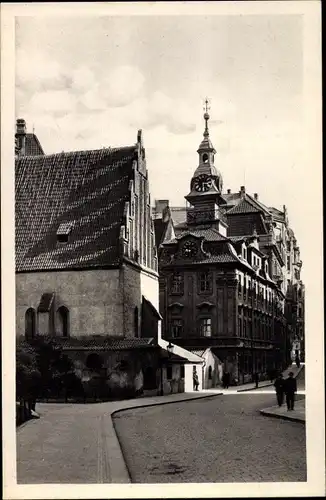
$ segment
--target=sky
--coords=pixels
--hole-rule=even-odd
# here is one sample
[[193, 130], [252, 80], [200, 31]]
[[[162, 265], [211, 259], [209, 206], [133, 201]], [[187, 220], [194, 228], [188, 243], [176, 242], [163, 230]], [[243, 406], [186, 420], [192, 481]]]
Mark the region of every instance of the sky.
[[16, 17], [16, 118], [25, 118], [29, 132], [34, 129], [46, 153], [135, 144], [138, 128], [143, 130], [152, 199], [170, 199], [170, 205], [185, 205], [184, 197], [189, 191], [190, 179], [198, 164], [197, 150], [204, 130], [203, 101], [208, 96], [210, 103], [210, 136], [217, 152], [216, 165], [222, 173], [225, 187], [237, 192], [243, 184], [249, 193], [257, 193], [264, 203], [282, 209], [284, 204], [288, 207], [290, 222], [300, 243], [305, 229], [303, 224], [304, 208], [298, 199], [298, 191], [307, 176], [304, 153], [303, 72], [303, 28], [301, 15], [233, 15], [199, 16], [185, 16], [41, 17]]

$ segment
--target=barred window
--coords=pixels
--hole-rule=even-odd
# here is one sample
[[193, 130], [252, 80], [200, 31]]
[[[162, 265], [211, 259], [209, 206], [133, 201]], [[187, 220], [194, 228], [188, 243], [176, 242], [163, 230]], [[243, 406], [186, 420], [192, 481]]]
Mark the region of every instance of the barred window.
[[171, 336], [174, 338], [182, 337], [183, 329], [183, 320], [178, 318], [174, 318], [171, 322]]
[[211, 327], [212, 327], [211, 322], [211, 318], [202, 318], [200, 321], [200, 336], [207, 337], [211, 337], [212, 332]]
[[174, 294], [183, 294], [184, 288], [184, 282], [183, 275], [179, 273], [175, 273], [172, 277], [171, 288], [171, 293]]
[[201, 272], [199, 278], [199, 288], [200, 292], [211, 292], [212, 290], [212, 277], [211, 273], [207, 272]]

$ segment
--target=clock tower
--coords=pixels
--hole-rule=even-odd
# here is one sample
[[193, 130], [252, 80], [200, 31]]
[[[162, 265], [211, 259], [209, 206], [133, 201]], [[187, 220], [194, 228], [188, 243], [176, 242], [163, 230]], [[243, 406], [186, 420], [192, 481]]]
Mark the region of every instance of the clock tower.
[[209, 135], [208, 122], [210, 117], [208, 113], [208, 101], [206, 98], [204, 111], [205, 129], [203, 135], [203, 139], [197, 151], [199, 158], [199, 164], [191, 180], [190, 187], [190, 193], [185, 197], [190, 205], [187, 210], [187, 225], [197, 225], [208, 224], [218, 229], [221, 234], [226, 235], [227, 225], [224, 216], [219, 207], [226, 203], [222, 195], [223, 182], [221, 173], [217, 169], [214, 163], [216, 151], [210, 139]]

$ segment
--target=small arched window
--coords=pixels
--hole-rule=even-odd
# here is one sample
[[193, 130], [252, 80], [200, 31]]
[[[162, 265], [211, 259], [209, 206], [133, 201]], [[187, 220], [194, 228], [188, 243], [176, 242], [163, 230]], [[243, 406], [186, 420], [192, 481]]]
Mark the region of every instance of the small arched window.
[[57, 326], [56, 330], [57, 330], [59, 336], [66, 337], [70, 336], [69, 335], [69, 310], [64, 306], [62, 306], [58, 308], [57, 313]]
[[209, 366], [208, 373], [208, 379], [211, 380], [212, 378], [212, 366]]
[[36, 330], [36, 313], [34, 309], [32, 308], [28, 308], [25, 314], [25, 338], [27, 339], [31, 339], [35, 336]]
[[206, 153], [204, 153], [202, 159], [203, 159], [203, 163], [206, 163], [204, 164], [208, 163], [208, 154]]

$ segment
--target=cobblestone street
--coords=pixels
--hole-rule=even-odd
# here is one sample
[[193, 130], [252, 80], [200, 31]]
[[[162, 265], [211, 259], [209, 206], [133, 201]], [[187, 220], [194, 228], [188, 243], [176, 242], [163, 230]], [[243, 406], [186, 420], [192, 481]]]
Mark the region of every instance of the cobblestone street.
[[256, 394], [226, 395], [197, 401], [131, 410], [119, 413], [113, 419], [131, 477], [133, 483], [194, 482], [221, 482], [306, 481], [305, 426], [300, 423], [274, 419], [260, 415], [258, 410], [275, 404], [275, 394]]

